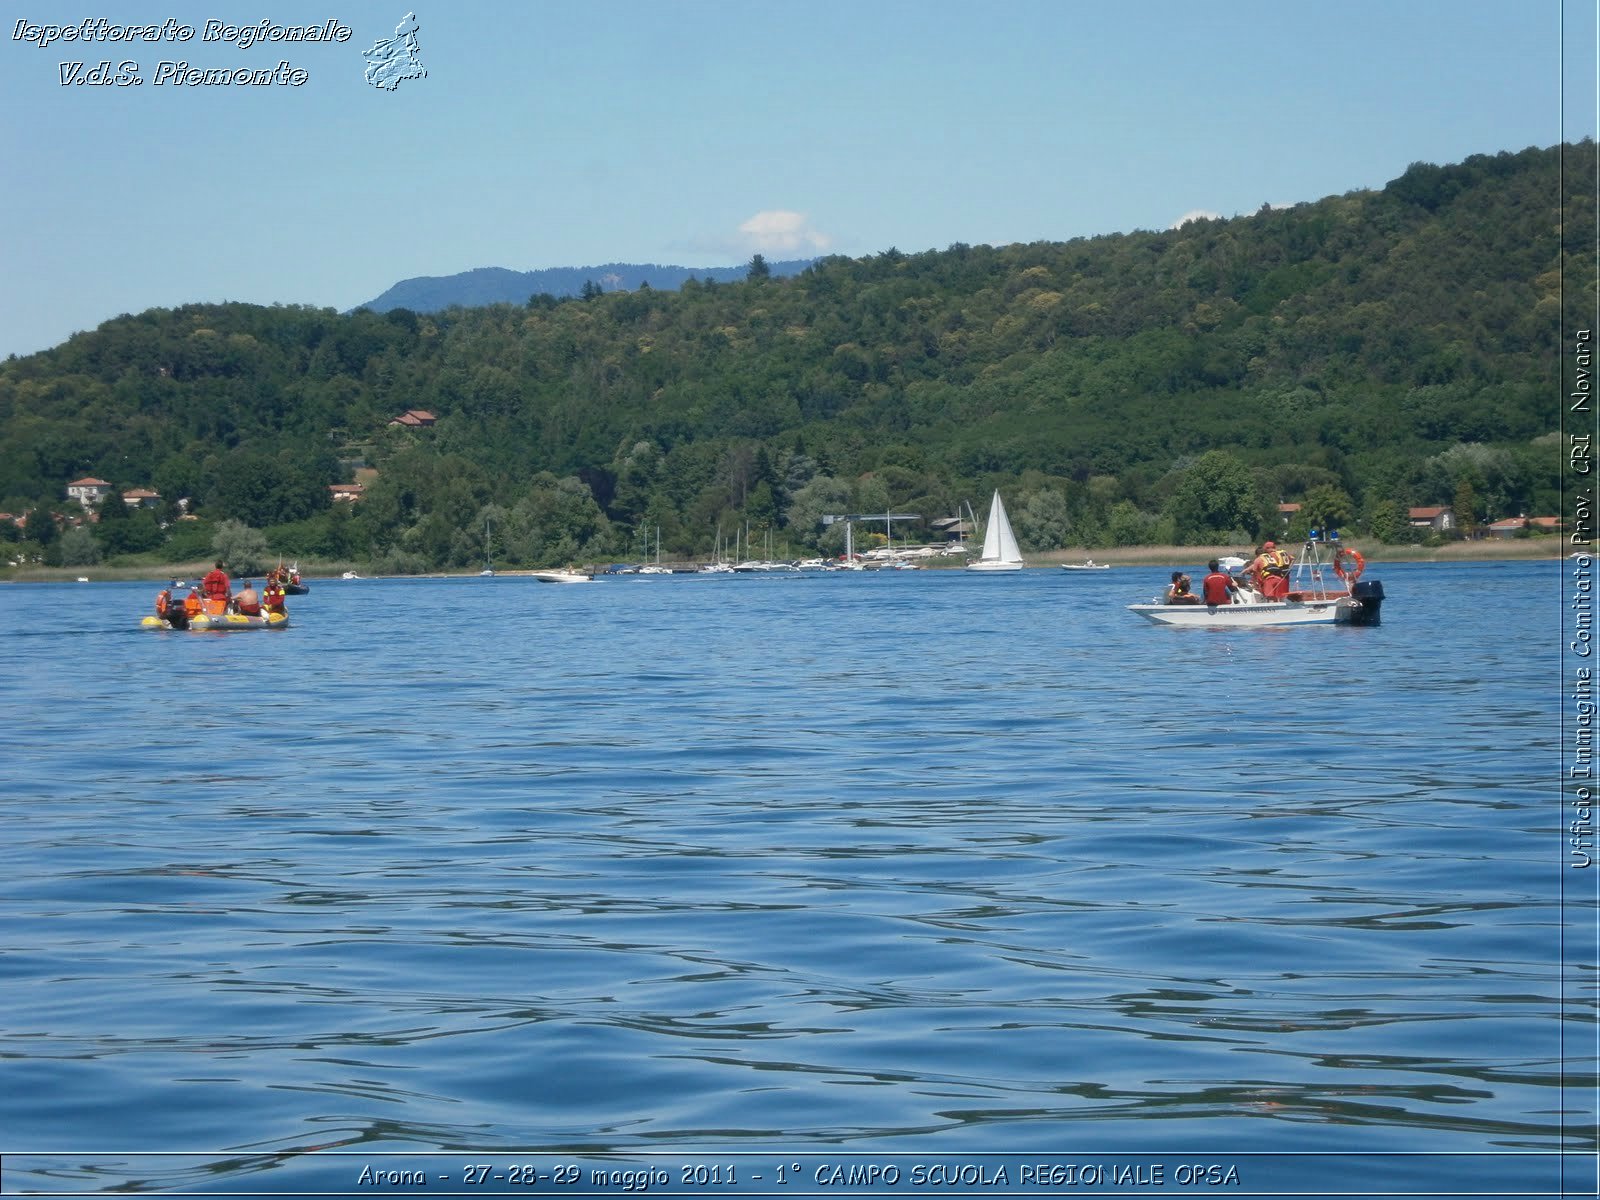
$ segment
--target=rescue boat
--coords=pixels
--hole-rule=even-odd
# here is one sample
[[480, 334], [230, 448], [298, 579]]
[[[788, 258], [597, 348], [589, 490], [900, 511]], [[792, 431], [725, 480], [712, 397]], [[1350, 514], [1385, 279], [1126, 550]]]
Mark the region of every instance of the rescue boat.
[[[1235, 576], [1241, 588], [1233, 604], [1169, 604], [1158, 598], [1149, 603], [1129, 605], [1127, 609], [1154, 623], [1167, 625], [1225, 627], [1257, 627], [1312, 624], [1380, 625], [1384, 594], [1381, 581], [1360, 579], [1366, 563], [1359, 551], [1337, 545], [1337, 533], [1312, 531], [1298, 560], [1292, 565], [1290, 589], [1282, 600], [1270, 600], [1251, 587], [1243, 577]], [[1234, 570], [1244, 561], [1237, 559], [1222, 564]], [[1333, 549], [1331, 560], [1326, 555], [1327, 549]], [[1338, 582], [1326, 577], [1329, 571]]]
[[264, 612], [255, 616], [231, 612], [215, 613], [200, 613], [188, 618], [180, 613], [168, 618], [149, 615], [142, 618], [141, 625], [146, 628], [177, 629], [208, 631], [227, 631], [251, 629], [277, 629], [286, 627], [289, 619], [286, 612]]

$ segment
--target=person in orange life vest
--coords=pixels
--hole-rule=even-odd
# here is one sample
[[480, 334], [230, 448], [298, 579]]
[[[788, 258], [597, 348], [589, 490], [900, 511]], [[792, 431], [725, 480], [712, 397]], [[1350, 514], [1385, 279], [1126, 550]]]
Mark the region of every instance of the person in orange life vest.
[[191, 589], [188, 595], [183, 602], [183, 608], [186, 616], [191, 618], [200, 614], [204, 606], [198, 589]]
[[260, 598], [253, 588], [252, 583], [248, 579], [243, 582], [243, 588], [233, 599], [234, 612], [248, 616], [259, 616], [261, 612], [261, 605]]
[[1208, 562], [1209, 573], [1202, 582], [1202, 598], [1204, 603], [1210, 606], [1229, 604], [1233, 602], [1233, 594], [1238, 591], [1238, 586], [1230, 575], [1222, 571], [1218, 559], [1213, 559]]
[[201, 582], [201, 589], [207, 604], [207, 610], [214, 613], [219, 613], [225, 610], [231, 595], [231, 584], [222, 560], [217, 560], [215, 568], [204, 576]]
[[281, 583], [276, 577], [269, 577], [263, 589], [262, 607], [269, 613], [285, 613], [285, 593]]
[[1192, 582], [1189, 576], [1179, 571], [1173, 571], [1171, 578], [1171, 583], [1167, 591], [1164, 602], [1169, 605], [1184, 604], [1197, 604], [1201, 602], [1199, 597], [1192, 592]]
[[172, 597], [170, 589], [164, 589], [156, 596], [155, 607], [158, 617], [174, 628], [186, 628], [189, 623], [189, 615], [185, 602]]
[[1277, 548], [1274, 541], [1265, 541], [1262, 546], [1261, 551], [1247, 569], [1258, 592], [1268, 601], [1281, 601], [1286, 598], [1289, 588], [1289, 568], [1293, 560], [1290, 554]]

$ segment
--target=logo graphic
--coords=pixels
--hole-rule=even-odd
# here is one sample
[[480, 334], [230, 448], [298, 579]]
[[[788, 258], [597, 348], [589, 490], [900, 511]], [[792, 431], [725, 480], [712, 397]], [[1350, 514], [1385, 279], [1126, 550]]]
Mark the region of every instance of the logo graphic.
[[394, 91], [403, 80], [426, 77], [427, 72], [420, 62], [418, 41], [416, 36], [419, 26], [414, 13], [408, 12], [396, 27], [394, 37], [378, 40], [362, 55], [370, 61], [364, 72], [365, 80], [372, 86]]

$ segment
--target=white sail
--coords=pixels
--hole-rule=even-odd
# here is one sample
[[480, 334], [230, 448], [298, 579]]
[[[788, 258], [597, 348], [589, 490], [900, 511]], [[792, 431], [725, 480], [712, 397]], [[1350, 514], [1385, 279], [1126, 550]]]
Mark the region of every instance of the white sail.
[[1021, 570], [1024, 564], [1021, 553], [1007, 516], [1000, 494], [997, 489], [993, 496], [984, 538], [982, 553], [978, 561], [967, 565], [967, 569], [984, 571]]

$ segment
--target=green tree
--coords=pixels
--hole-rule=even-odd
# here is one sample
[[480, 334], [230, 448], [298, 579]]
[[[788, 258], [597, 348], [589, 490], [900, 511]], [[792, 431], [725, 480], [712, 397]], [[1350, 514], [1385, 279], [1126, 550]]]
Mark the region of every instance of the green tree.
[[1151, 541], [1154, 535], [1156, 521], [1154, 517], [1142, 511], [1130, 500], [1122, 500], [1115, 504], [1108, 515], [1107, 526], [1107, 536], [1113, 546], [1124, 546], [1146, 544]]
[[1251, 472], [1235, 455], [1226, 451], [1208, 451], [1184, 471], [1164, 510], [1173, 523], [1177, 539], [1183, 544], [1197, 544], [1223, 537], [1252, 538], [1259, 527], [1258, 500]]
[[260, 575], [272, 559], [267, 540], [262, 532], [235, 520], [223, 520], [216, 528], [212, 541], [212, 549], [216, 557], [223, 561], [227, 570], [237, 576]]
[[1291, 533], [1296, 537], [1303, 537], [1311, 528], [1325, 532], [1340, 529], [1348, 525], [1355, 515], [1354, 501], [1342, 489], [1328, 484], [1321, 484], [1306, 492], [1301, 501], [1301, 507], [1291, 525]]
[[1367, 531], [1384, 543], [1397, 543], [1405, 540], [1407, 528], [1405, 507], [1398, 501], [1390, 498], [1369, 494], [1364, 510], [1364, 521]]
[[1040, 551], [1056, 549], [1066, 545], [1070, 537], [1070, 525], [1066, 498], [1061, 491], [1051, 488], [1043, 488], [1024, 494], [1014, 522], [1015, 530], [1020, 544], [1024, 550]]
[[771, 269], [761, 253], [755, 253], [749, 262], [747, 270], [747, 280], [763, 280], [771, 277]]
[[87, 566], [99, 564], [102, 559], [102, 548], [88, 525], [77, 525], [67, 530], [60, 539], [59, 548], [60, 563], [64, 566]]

